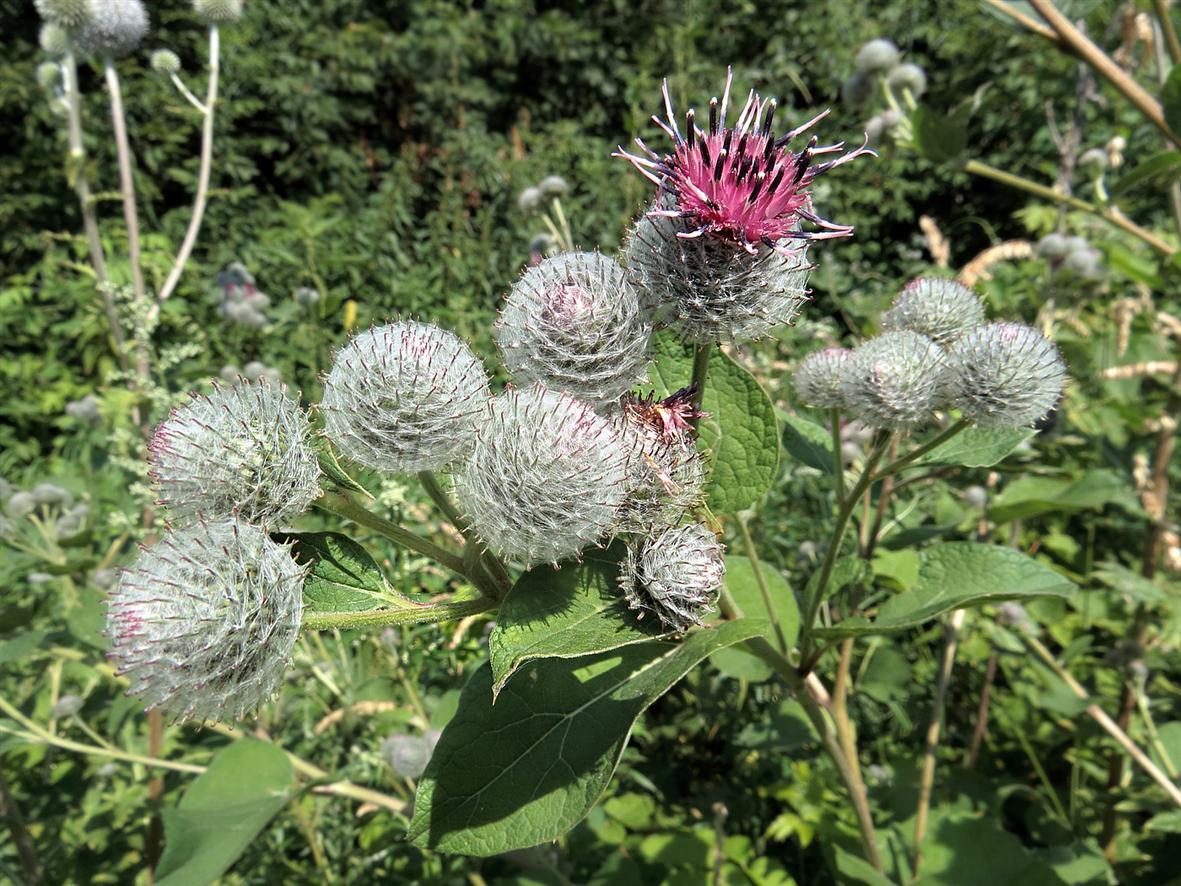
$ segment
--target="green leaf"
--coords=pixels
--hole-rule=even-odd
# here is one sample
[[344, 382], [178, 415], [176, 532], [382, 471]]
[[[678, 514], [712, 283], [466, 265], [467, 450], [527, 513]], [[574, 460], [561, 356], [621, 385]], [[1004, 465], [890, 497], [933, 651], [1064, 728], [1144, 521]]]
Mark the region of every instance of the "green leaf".
[[1174, 134], [1181, 133], [1181, 65], [1173, 65], [1161, 91], [1161, 100], [1165, 121]]
[[371, 493], [355, 480], [343, 469], [333, 448], [326, 438], [320, 437], [317, 441], [316, 448], [320, 467], [327, 479], [333, 484], [343, 490], [359, 492], [370, 501], [374, 501]]
[[832, 448], [832, 438], [829, 430], [814, 422], [799, 415], [779, 411], [778, 414], [784, 425], [783, 444], [789, 454], [803, 464], [831, 475], [834, 467], [834, 458]]
[[274, 533], [277, 541], [293, 543], [292, 554], [298, 562], [312, 564], [304, 586], [304, 605], [309, 612], [357, 612], [383, 608], [410, 608], [416, 604], [396, 594], [388, 584], [379, 566], [361, 545], [344, 535], [333, 532], [310, 533]]
[[[833, 566], [825, 593], [825, 599], [830, 598], [850, 586], [863, 582], [869, 570], [868, 564], [857, 556], [849, 556], [837, 560]], [[805, 599], [810, 599], [815, 594], [821, 575], [821, 570], [817, 569], [810, 577], [806, 588]]]
[[462, 692], [459, 711], [444, 730], [429, 766], [420, 781], [408, 838], [418, 846], [449, 853], [485, 857], [558, 839], [586, 815], [609, 783], [636, 718], [704, 658], [719, 649], [761, 635], [767, 628], [762, 620], [744, 619], [689, 633], [681, 643], [650, 641], [589, 658], [572, 660], [548, 659], [527, 663], [492, 704], [492, 668], [486, 664], [475, 673]]
[[1127, 595], [1138, 602], [1152, 604], [1163, 602], [1169, 595], [1165, 590], [1153, 581], [1142, 576], [1115, 562], [1107, 562], [1096, 568], [1092, 574], [1094, 578], [1111, 588]]
[[1034, 435], [1035, 431], [1031, 429], [994, 429], [969, 427], [918, 459], [918, 463], [953, 465], [976, 468], [992, 466], [1001, 461]]
[[661, 624], [654, 618], [638, 619], [636, 613], [629, 610], [618, 584], [619, 563], [626, 549], [620, 542], [603, 552], [591, 552], [580, 566], [567, 565], [560, 569], [544, 566], [533, 569], [521, 577], [506, 596], [497, 614], [496, 625], [489, 639], [490, 662], [493, 674], [493, 696], [498, 695], [512, 674], [527, 661], [543, 658], [573, 658], [609, 651], [627, 645], [654, 639], [662, 634]]
[[1047, 513], [1103, 507], [1112, 503], [1134, 513], [1140, 512], [1140, 506], [1126, 478], [1111, 470], [1096, 469], [1088, 471], [1077, 479], [1038, 477], [1024, 477], [1008, 483], [998, 496], [994, 498], [988, 509], [988, 517], [998, 525], [1017, 519], [1023, 519]]
[[275, 745], [253, 739], [240, 739], [219, 752], [206, 771], [196, 778], [188, 788], [177, 807], [163, 812], [165, 847], [156, 872], [158, 886], [188, 886], [210, 883], [227, 870], [268, 822], [288, 801], [294, 780], [294, 771], [284, 751]]
[[830, 628], [818, 628], [815, 634], [828, 639], [895, 632], [915, 627], [951, 610], [1010, 600], [1024, 600], [1044, 596], [1063, 596], [1076, 587], [1069, 579], [1018, 551], [1008, 548], [971, 542], [950, 542], [924, 550], [917, 580], [912, 588], [892, 597], [882, 605], [873, 621], [860, 617], [847, 619]]
[[[765, 602], [757, 580], [752, 562], [744, 556], [730, 555], [725, 558], [726, 566], [725, 585], [745, 616], [764, 618], [768, 615]], [[761, 571], [788, 649], [793, 647], [798, 637], [800, 628], [800, 613], [796, 599], [787, 582], [777, 570], [765, 563], [760, 563]], [[756, 682], [768, 679], [773, 675], [772, 669], [755, 655], [739, 647], [730, 647], [711, 655], [711, 663], [722, 673], [731, 677]], [[767, 639], [778, 647], [778, 636], [773, 625], [768, 621]]]
[[965, 116], [958, 112], [950, 116], [945, 116], [926, 106], [919, 106], [912, 116], [916, 146], [927, 159], [937, 163], [949, 162], [959, 156], [967, 146], [967, 129]]
[[1110, 197], [1116, 197], [1141, 184], [1159, 177], [1167, 177], [1161, 184], [1167, 184], [1176, 179], [1181, 169], [1181, 153], [1174, 149], [1170, 149], [1157, 153], [1142, 161], [1134, 168], [1120, 178], [1110, 190]]
[[[710, 415], [699, 424], [699, 446], [706, 454], [709, 475], [706, 487], [711, 509], [720, 514], [735, 513], [755, 505], [769, 489], [776, 476], [779, 460], [779, 434], [773, 403], [755, 378], [716, 347], [710, 357], [702, 408]], [[656, 336], [654, 347], [655, 358], [649, 372], [657, 397], [665, 397], [691, 382], [693, 362], [692, 350], [667, 334]]]

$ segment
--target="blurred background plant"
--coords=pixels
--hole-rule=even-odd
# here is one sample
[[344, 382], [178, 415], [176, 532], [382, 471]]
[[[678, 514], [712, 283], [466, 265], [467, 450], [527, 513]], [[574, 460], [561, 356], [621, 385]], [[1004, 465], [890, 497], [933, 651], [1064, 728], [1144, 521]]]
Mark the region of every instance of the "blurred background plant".
[[[667, 75], [677, 95], [710, 96], [725, 64], [781, 101], [779, 114], [801, 121], [830, 106], [835, 135], [858, 144], [865, 129], [882, 156], [820, 183], [816, 203], [858, 226], [856, 237], [826, 251], [811, 279], [813, 303], [796, 326], [737, 355], [761, 376], [786, 415], [796, 412], [789, 371], [807, 352], [870, 334], [902, 283], [921, 273], [954, 273], [984, 296], [991, 313], [1038, 325], [1062, 347], [1074, 380], [1062, 408], [1015, 460], [945, 478], [935, 466], [888, 497], [871, 566], [878, 588], [906, 587], [917, 568], [913, 545], [930, 539], [990, 537], [1034, 554], [1084, 586], [1076, 596], [907, 636], [865, 640], [844, 665], [871, 804], [880, 829], [909, 856], [926, 749], [939, 760], [920, 882], [1165, 883], [1181, 845], [1181, 821], [1151, 781], [1125, 768], [1069, 684], [1019, 639], [1031, 629], [1174, 779], [1181, 759], [1176, 461], [1179, 171], [1176, 11], [1168, 3], [1062, 2], [1067, 25], [1108, 50], [1116, 82], [1032, 3], [787, 3], [770, 15], [755, 2], [469, 3], [251, 0], [240, 23], [222, 32], [212, 169], [201, 237], [157, 318], [119, 287], [105, 291], [131, 342], [120, 350], [92, 273], [67, 147], [61, 57], [28, 2], [0, 9], [8, 51], [0, 62], [0, 230], [0, 495], [0, 700], [0, 804], [13, 839], [0, 846], [0, 868], [12, 881], [121, 882], [145, 875], [183, 790], [240, 731], [170, 728], [157, 743], [102, 656], [101, 596], [138, 535], [148, 496], [139, 466], [142, 429], [184, 391], [217, 376], [280, 379], [315, 402], [332, 353], [351, 330], [394, 315], [421, 316], [459, 333], [490, 358], [494, 312], [524, 265], [571, 245], [616, 244], [647, 189], [610, 151], [647, 127], [654, 84]], [[836, 776], [796, 706], [750, 660], [722, 654], [659, 701], [627, 750], [611, 796], [560, 844], [481, 862], [424, 852], [402, 843], [420, 757], [455, 709], [463, 674], [485, 655], [485, 618], [447, 626], [311, 634], [298, 641], [295, 672], [250, 732], [291, 752], [309, 790], [284, 799], [274, 825], [243, 849], [234, 882], [400, 879], [433, 882], [878, 882], [840, 850], [855, 834]], [[204, 100], [178, 90], [207, 82], [208, 36], [185, 1], [152, 4], [152, 34], [118, 66], [132, 145], [145, 290], [169, 285], [202, 176]], [[791, 458], [749, 529], [762, 557], [800, 594], [826, 553], [814, 527], [831, 516], [822, 472], [787, 441]], [[112, 282], [134, 284], [102, 62], [79, 65], [87, 172]], [[371, 547], [399, 591], [441, 590], [449, 577], [379, 538]], [[432, 517], [417, 489], [391, 481], [373, 490], [384, 512], [441, 537], [452, 530]], [[870, 437], [846, 426], [842, 451], [850, 464], [863, 463]], [[118, 355], [149, 353], [151, 378], [138, 383]], [[926, 729], [938, 694], [943, 734], [930, 745]], [[1162, 102], [1157, 120], [1121, 76]], [[157, 753], [177, 769], [149, 788]], [[949, 683], [939, 681], [950, 646], [957, 661]]]

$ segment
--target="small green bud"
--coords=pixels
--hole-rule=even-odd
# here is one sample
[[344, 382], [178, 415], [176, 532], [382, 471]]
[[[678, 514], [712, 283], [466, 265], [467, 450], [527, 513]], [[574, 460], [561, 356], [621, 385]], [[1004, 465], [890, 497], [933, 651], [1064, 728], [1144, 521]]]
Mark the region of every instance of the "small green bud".
[[197, 15], [204, 21], [210, 24], [219, 24], [236, 22], [241, 18], [243, 6], [243, 0], [194, 0], [193, 7]]
[[76, 28], [87, 23], [91, 17], [91, 5], [90, 0], [35, 0], [34, 4], [39, 15], [48, 23], [54, 24], [64, 28]]
[[38, 65], [36, 69], [36, 79], [41, 88], [48, 90], [54, 90], [61, 82], [61, 70], [60, 65], [56, 62], [47, 61]]
[[42, 50], [52, 55], [59, 56], [65, 54], [68, 48], [68, 32], [58, 24], [48, 22], [42, 25], [39, 34], [39, 43]]
[[159, 49], [152, 52], [150, 63], [153, 70], [159, 73], [167, 75], [178, 73], [181, 68], [181, 63], [178, 55], [170, 49]]
[[861, 47], [856, 57], [856, 68], [858, 73], [869, 74], [882, 73], [890, 70], [898, 64], [900, 54], [898, 49], [889, 39], [879, 38], [870, 41]]

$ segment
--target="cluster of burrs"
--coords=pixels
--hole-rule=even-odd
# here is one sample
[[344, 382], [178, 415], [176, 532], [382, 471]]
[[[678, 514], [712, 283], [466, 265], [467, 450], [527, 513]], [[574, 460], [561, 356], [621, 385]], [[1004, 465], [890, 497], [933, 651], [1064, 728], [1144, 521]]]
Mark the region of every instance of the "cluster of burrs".
[[1034, 328], [1015, 322], [986, 322], [983, 304], [972, 290], [950, 279], [920, 278], [906, 285], [882, 318], [883, 332], [852, 349], [830, 348], [808, 355], [796, 370], [793, 381], [798, 397], [808, 405], [845, 411], [870, 427], [901, 429], [914, 428], [933, 421], [937, 410], [958, 410], [963, 419], [981, 427], [1013, 429], [1032, 425], [1056, 407], [1066, 381], [1066, 368], [1055, 345]]

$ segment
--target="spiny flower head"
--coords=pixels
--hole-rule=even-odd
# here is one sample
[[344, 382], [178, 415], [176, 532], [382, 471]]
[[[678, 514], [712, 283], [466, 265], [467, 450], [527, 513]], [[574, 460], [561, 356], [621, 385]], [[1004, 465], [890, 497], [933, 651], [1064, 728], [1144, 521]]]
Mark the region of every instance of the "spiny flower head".
[[841, 388], [841, 374], [846, 363], [853, 353], [849, 350], [837, 347], [831, 347], [809, 354], [797, 368], [793, 376], [793, 383], [796, 393], [805, 404], [816, 407], [829, 408], [840, 408], [846, 405]]
[[944, 354], [941, 348], [928, 338], [916, 332], [904, 330], [887, 332], [858, 346], [844, 364], [841, 374], [841, 394], [849, 411], [870, 426], [900, 428], [915, 426], [928, 421], [944, 393], [946, 371]]
[[[778, 137], [773, 130], [776, 99], [763, 100], [752, 88], [734, 126], [727, 126], [732, 72], [728, 71], [721, 101], [711, 98], [708, 131], [697, 126], [694, 109], [687, 110], [683, 133], [673, 111], [667, 80], [662, 84], [666, 118], [651, 118], [673, 142], [672, 153], [657, 153], [637, 137], [638, 155], [619, 150], [615, 155], [627, 159], [673, 201], [671, 206], [653, 211], [690, 222], [677, 236], [688, 238], [707, 236], [725, 239], [753, 253], [761, 246], [786, 250], [785, 241], [797, 239], [824, 239], [851, 235], [853, 227], [831, 223], [813, 214], [809, 187], [817, 176], [872, 150], [864, 146], [814, 166], [815, 157], [842, 152], [843, 143], [819, 147], [815, 136], [802, 151], [794, 152], [787, 145], [826, 116], [828, 111]], [[804, 222], [816, 226], [820, 231], [802, 231]]]
[[150, 59], [150, 65], [152, 69], [158, 73], [166, 74], [176, 74], [181, 68], [181, 63], [178, 55], [170, 49], [158, 49], [153, 52]]
[[481, 361], [461, 338], [436, 326], [412, 321], [400, 321], [361, 332], [339, 351], [325, 382], [321, 408], [325, 417], [325, 433], [345, 456], [367, 467], [386, 472], [406, 474], [438, 469], [463, 456], [474, 442], [475, 427], [490, 396], [488, 375]]
[[712, 531], [700, 524], [690, 524], [664, 530], [628, 550], [620, 575], [622, 589], [631, 609], [654, 613], [662, 625], [680, 634], [701, 623], [716, 603], [725, 572], [723, 548]]
[[105, 58], [117, 59], [127, 55], [136, 49], [148, 32], [149, 26], [148, 12], [141, 0], [90, 0], [90, 16], [77, 30], [75, 37], [77, 47], [83, 55]]
[[906, 285], [895, 299], [890, 309], [882, 315], [882, 327], [887, 330], [910, 330], [921, 334], [944, 346], [985, 321], [983, 303], [971, 289], [953, 280], [941, 278], [917, 278]]
[[198, 17], [210, 24], [229, 23], [238, 21], [242, 14], [243, 0], [194, 0], [193, 6]]
[[900, 93], [904, 90], [908, 90], [915, 99], [919, 97], [926, 91], [927, 81], [925, 72], [919, 65], [911, 63], [905, 63], [897, 66], [890, 71], [887, 82], [890, 89]]
[[577, 554], [586, 546], [599, 541], [613, 526], [626, 494], [628, 449], [611, 421], [597, 414], [591, 405], [566, 394], [535, 385], [524, 389], [509, 389], [491, 401], [479, 421], [474, 449], [456, 477], [456, 492], [468, 519], [480, 537], [498, 553], [527, 563], [554, 562]]
[[527, 270], [510, 292], [493, 331], [505, 365], [514, 381], [522, 385], [538, 381], [553, 390], [563, 390], [589, 401], [615, 400], [642, 377], [647, 363], [652, 327], [638, 295], [620, 264], [599, 253], [570, 252], [550, 258]]
[[194, 395], [189, 403], [176, 409], [157, 429], [149, 446], [149, 462], [160, 500], [175, 520], [186, 522], [200, 515], [217, 520], [238, 512], [244, 519], [270, 526], [302, 513], [320, 493], [318, 458], [312, 447], [309, 418], [283, 387], [245, 381], [226, 388], [216, 384], [210, 395]]
[[[778, 326], [792, 322], [808, 299], [807, 279], [810, 268], [806, 245], [783, 242], [783, 249], [761, 246], [752, 253], [725, 240], [712, 237], [682, 237], [693, 230], [693, 220], [649, 212], [636, 221], [624, 246], [629, 272], [641, 289], [658, 325], [671, 327], [686, 339], [697, 343], [738, 342], [760, 338]], [[659, 206], [672, 204], [667, 195]]]
[[885, 38], [875, 38], [862, 46], [858, 52], [855, 62], [857, 71], [867, 74], [875, 74], [891, 70], [899, 61], [900, 53], [896, 45], [891, 41]]
[[52, 55], [62, 55], [67, 51], [69, 44], [68, 32], [61, 26], [50, 22], [43, 24], [39, 32], [39, 44], [42, 50]]
[[954, 343], [949, 349], [948, 360], [951, 370], [949, 386], [955, 405], [961, 409], [964, 416], [982, 427], [1015, 428], [1032, 425], [1055, 407], [1065, 385], [1066, 368], [1055, 345], [1034, 328], [1013, 322], [997, 322], [978, 327]]
[[130, 679], [130, 694], [139, 697], [149, 709], [160, 708], [177, 720], [240, 720], [270, 698], [280, 686], [299, 632], [305, 570], [294, 561], [287, 548], [272, 541], [262, 529], [233, 519], [209, 524], [201, 522], [178, 532], [169, 532], [151, 548], [144, 548], [110, 595], [106, 623], [112, 646], [110, 653], [119, 673]]
[[91, 16], [91, 0], [34, 0], [34, 4], [39, 15], [48, 23], [69, 29], [76, 28], [86, 23]]

